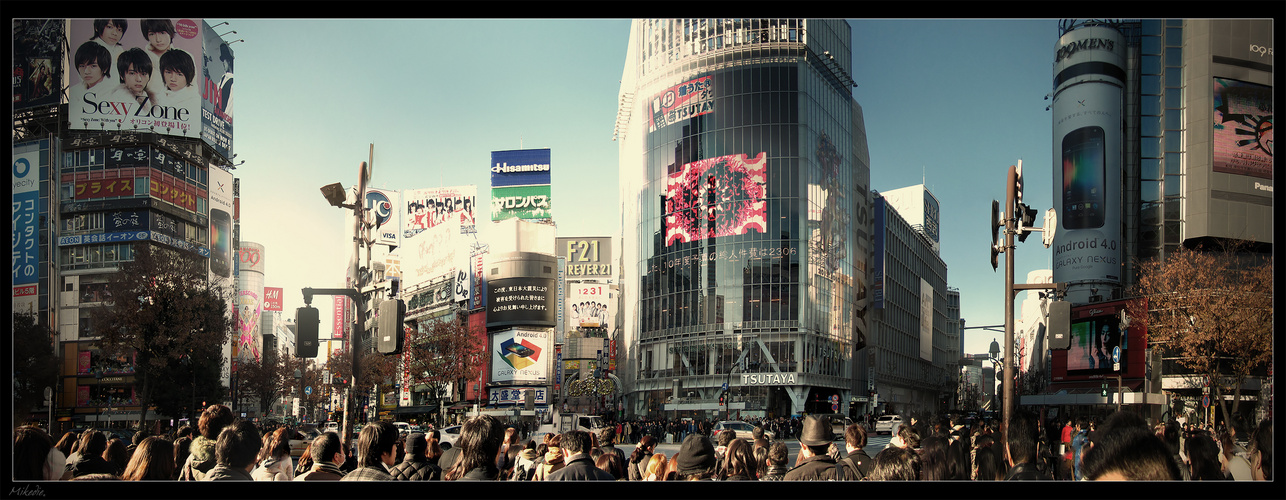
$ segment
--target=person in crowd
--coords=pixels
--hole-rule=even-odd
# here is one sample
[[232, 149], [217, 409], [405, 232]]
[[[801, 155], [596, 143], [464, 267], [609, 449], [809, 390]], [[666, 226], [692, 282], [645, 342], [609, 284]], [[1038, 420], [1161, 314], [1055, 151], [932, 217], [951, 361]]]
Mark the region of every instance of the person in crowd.
[[213, 404], [206, 408], [202, 413], [198, 421], [198, 436], [194, 438], [190, 447], [190, 454], [182, 469], [179, 480], [204, 480], [204, 475], [216, 465], [216, 442], [223, 428], [231, 424], [235, 419], [229, 407], [219, 404]]
[[133, 481], [154, 480], [175, 480], [176, 462], [174, 458], [174, 446], [169, 442], [159, 437], [151, 436], [143, 439], [136, 448], [122, 474], [120, 479]]
[[679, 472], [679, 454], [677, 451], [669, 460], [666, 466], [665, 472], [662, 480], [667, 481], [677, 481], [681, 480], [681, 476]]
[[262, 437], [254, 424], [248, 421], [236, 421], [221, 430], [216, 441], [215, 453], [216, 459], [216, 465], [210, 469], [203, 480], [210, 481], [232, 480], [247, 481], [254, 481], [249, 472], [254, 468], [256, 459], [262, 446]]
[[550, 474], [545, 480], [552, 481], [615, 480], [615, 476], [598, 469], [590, 453], [593, 448], [594, 439], [592, 435], [584, 431], [574, 430], [561, 434], [560, 446], [565, 455], [565, 466]]
[[968, 480], [970, 477], [969, 453], [967, 441], [960, 434], [961, 429], [956, 429], [951, 435], [950, 443], [948, 447], [948, 461], [949, 465], [948, 470], [949, 476], [954, 480]]
[[443, 479], [448, 481], [465, 480], [496, 480], [500, 472], [494, 464], [504, 436], [504, 429], [499, 420], [489, 415], [482, 415], [468, 420], [462, 425], [459, 439], [453, 449], [459, 448], [459, 458], [455, 464], [446, 469]]
[[682, 443], [679, 451], [675, 456], [677, 464], [677, 472], [675, 480], [713, 480], [717, 471], [717, 460], [713, 443], [706, 436], [699, 433], [688, 434]]
[[1192, 480], [1225, 480], [1220, 464], [1218, 446], [1208, 432], [1202, 430], [1195, 433], [1185, 441], [1185, 453], [1190, 476]]
[[754, 448], [767, 448], [769, 444], [768, 440], [765, 436], [765, 429], [761, 426], [757, 425], [752, 429], [753, 444]]
[[1090, 447], [1083, 453], [1081, 468], [1086, 480], [1136, 480], [1159, 481], [1183, 479], [1180, 468], [1166, 442], [1149, 430], [1145, 421], [1136, 414], [1128, 412], [1115, 412], [1098, 428], [1090, 434]]
[[131, 436], [130, 441], [131, 441], [126, 448], [127, 454], [130, 458], [143, 439], [151, 436], [148, 432], [141, 430], [136, 432]]
[[395, 480], [421, 481], [428, 480], [441, 480], [441, 469], [434, 464], [429, 462], [425, 454], [427, 450], [427, 441], [425, 433], [410, 433], [405, 439], [405, 453], [401, 461], [389, 470], [389, 475]]
[[1272, 481], [1272, 421], [1265, 419], [1259, 424], [1251, 435], [1247, 452], [1251, 465], [1253, 481]]
[[528, 440], [523, 448], [514, 460], [514, 466], [513, 471], [510, 476], [510, 480], [519, 480], [528, 481], [534, 479], [536, 469], [539, 465], [539, 455], [537, 451], [538, 447], [534, 441]]
[[177, 480], [187, 459], [190, 454], [190, 449], [193, 438], [189, 435], [181, 435], [175, 439], [172, 445], [172, 456], [174, 460], [174, 466], [172, 469], [172, 479]]
[[1029, 415], [1016, 414], [1011, 418], [1008, 431], [1007, 456], [1007, 463], [1010, 468], [1005, 480], [1044, 480], [1051, 479], [1048, 474], [1037, 469], [1037, 445], [1038, 433], [1033, 420]]
[[388, 422], [380, 421], [365, 425], [359, 435], [357, 446], [357, 468], [345, 475], [342, 481], [385, 481], [394, 480], [388, 472], [388, 467], [394, 465], [396, 444], [399, 434], [397, 427]]
[[41, 428], [31, 425], [18, 427], [15, 431], [13, 454], [13, 480], [61, 480], [66, 472], [66, 457], [54, 444], [52, 438]]
[[549, 439], [547, 448], [543, 456], [543, 464], [536, 469], [535, 480], [541, 481], [546, 480], [553, 473], [565, 466], [564, 455], [561, 447], [562, 435], [558, 434], [553, 436]]
[[860, 423], [854, 423], [845, 428], [844, 442], [846, 457], [840, 461], [846, 468], [844, 476], [846, 480], [861, 480], [868, 476], [873, 466], [873, 460], [864, 449], [867, 444], [867, 434], [865, 429]]
[[73, 481], [115, 481], [122, 479], [118, 476], [107, 473], [94, 473], [75, 477], [70, 480]]
[[598, 469], [612, 475], [618, 481], [624, 481], [629, 480], [625, 467], [625, 463], [621, 461], [620, 456], [613, 453], [603, 452], [595, 461], [595, 465]]
[[[1183, 435], [1187, 431], [1176, 421], [1172, 419], [1166, 424], [1163, 438], [1164, 442], [1170, 451], [1171, 459], [1177, 464], [1182, 464], [1185, 462], [1181, 455]], [[1186, 467], [1178, 467], [1182, 480], [1190, 480], [1190, 470]]]
[[[663, 453], [654, 453], [648, 459], [641, 473], [643, 481], [659, 481], [663, 480], [669, 460]], [[642, 437], [652, 437], [649, 434]]]
[[615, 447], [618, 433], [614, 427], [609, 426], [600, 431], [598, 436], [599, 448], [604, 453], [611, 453], [616, 455], [622, 464], [627, 463], [627, 457], [622, 449]]
[[74, 431], [66, 431], [59, 439], [55, 445], [65, 456], [69, 458], [71, 457], [78, 440], [79, 434]]
[[767, 472], [767, 466], [768, 446], [757, 447], [757, 446], [753, 448], [754, 468], [753, 466], [754, 475], [753, 479], [758, 480]]
[[639, 441], [627, 462], [628, 475], [628, 479], [634, 481], [643, 480], [646, 476], [644, 469], [646, 468], [650, 458], [655, 452], [655, 439], [651, 436], [643, 436]]
[[784, 480], [790, 481], [811, 480], [837, 480], [836, 460], [826, 453], [828, 448], [832, 443], [833, 437], [832, 428], [828, 418], [809, 415], [804, 420], [799, 439], [801, 446], [801, 460], [786, 474]]
[[306, 441], [300, 456], [296, 462], [293, 472], [296, 478], [312, 469], [313, 461], [311, 455], [311, 450], [312, 442]]
[[269, 434], [258, 458], [259, 466], [251, 472], [251, 476], [257, 481], [292, 481], [295, 475], [290, 453], [290, 440], [291, 430], [285, 427], [280, 427]]
[[441, 470], [441, 465], [438, 460], [443, 456], [444, 450], [440, 444], [440, 430], [432, 429], [425, 433], [426, 446], [425, 451], [425, 458], [427, 462], [439, 467]]
[[912, 447], [890, 447], [878, 453], [873, 462], [871, 473], [867, 476], [868, 480], [880, 481], [903, 480], [920, 480], [921, 463], [918, 454]]
[[1220, 445], [1220, 452], [1219, 456], [1221, 464], [1221, 469], [1225, 478], [1238, 481], [1247, 481], [1252, 480], [1252, 475], [1250, 463], [1244, 456], [1235, 452], [1235, 447], [1231, 432], [1226, 430], [1218, 434], [1218, 442]]
[[122, 475], [129, 460], [126, 444], [121, 439], [113, 437], [108, 440], [106, 449], [103, 452], [102, 456], [112, 467], [112, 474], [118, 477]]
[[952, 479], [949, 474], [950, 470], [948, 459], [948, 440], [938, 435], [934, 434], [922, 440], [919, 455], [921, 463], [920, 476], [921, 480], [935, 481]]
[[724, 458], [728, 446], [736, 437], [735, 432], [726, 428], [714, 436], [716, 444], [714, 451], [716, 460], [718, 464], [716, 468], [722, 468]]
[[309, 453], [312, 463], [311, 469], [295, 477], [295, 481], [332, 480], [337, 481], [342, 479], [346, 473], [340, 467], [346, 460], [341, 439], [338, 434], [331, 432], [326, 432], [313, 439], [309, 447]]
[[1064, 419], [1064, 425], [1061, 429], [1060, 444], [1061, 442], [1061, 455], [1060, 469], [1063, 477], [1074, 478], [1074, 461], [1075, 457], [1073, 445], [1074, 436], [1077, 430], [1076, 426], [1077, 420], [1070, 417]]
[[787, 462], [788, 458], [788, 448], [784, 441], [774, 441], [768, 446], [765, 462], [766, 468], [760, 476], [759, 480], [764, 481], [777, 481], [784, 480], [785, 475], [788, 471]]
[[719, 476], [720, 480], [741, 481], [758, 480], [751, 443], [742, 439], [734, 439], [729, 444], [724, 456], [724, 462], [720, 470]]
[[1005, 474], [1005, 470], [1002, 463], [1003, 459], [996, 452], [996, 447], [991, 446], [991, 439], [987, 438], [984, 445], [975, 447], [975, 452], [973, 456], [973, 480], [997, 481], [1003, 479]]
[[115, 467], [102, 457], [107, 448], [107, 439], [106, 434], [96, 429], [88, 429], [80, 434], [78, 450], [73, 459], [68, 462], [67, 467], [71, 470], [73, 478], [88, 474], [108, 474], [115, 475]]

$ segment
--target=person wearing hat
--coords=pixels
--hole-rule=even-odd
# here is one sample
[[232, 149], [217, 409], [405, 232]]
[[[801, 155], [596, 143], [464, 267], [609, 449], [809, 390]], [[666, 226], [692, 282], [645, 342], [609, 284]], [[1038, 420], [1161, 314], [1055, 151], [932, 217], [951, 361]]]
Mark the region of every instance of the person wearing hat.
[[413, 481], [430, 480], [441, 480], [441, 469], [427, 459], [426, 455], [428, 446], [425, 433], [411, 433], [406, 440], [406, 451], [401, 462], [389, 469], [389, 474], [395, 480], [409, 480]]
[[708, 437], [698, 433], [688, 435], [683, 441], [680, 449], [676, 456], [678, 468], [679, 480], [712, 480], [716, 472], [717, 461], [715, 454], [715, 447]]
[[784, 480], [789, 481], [805, 481], [834, 480], [838, 479], [837, 464], [836, 460], [826, 453], [828, 448], [832, 443], [833, 437], [832, 426], [828, 418], [809, 415], [804, 419], [800, 435], [801, 451], [802, 460], [793, 468], [786, 473]]

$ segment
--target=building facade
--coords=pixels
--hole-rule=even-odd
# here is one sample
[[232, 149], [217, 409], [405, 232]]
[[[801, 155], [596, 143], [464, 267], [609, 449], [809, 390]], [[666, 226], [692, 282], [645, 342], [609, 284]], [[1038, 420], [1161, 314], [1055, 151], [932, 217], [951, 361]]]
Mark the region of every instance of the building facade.
[[[802, 413], [846, 413], [855, 387], [853, 356], [866, 343], [867, 275], [869, 248], [869, 164], [861, 108], [852, 98], [851, 28], [846, 21], [793, 19], [747, 20], [661, 19], [633, 21], [621, 87], [616, 136], [620, 143], [622, 230], [620, 277], [623, 357], [631, 361], [619, 370], [625, 383], [624, 415], [657, 417], [784, 416]], [[726, 386], [729, 405], [718, 404]]]

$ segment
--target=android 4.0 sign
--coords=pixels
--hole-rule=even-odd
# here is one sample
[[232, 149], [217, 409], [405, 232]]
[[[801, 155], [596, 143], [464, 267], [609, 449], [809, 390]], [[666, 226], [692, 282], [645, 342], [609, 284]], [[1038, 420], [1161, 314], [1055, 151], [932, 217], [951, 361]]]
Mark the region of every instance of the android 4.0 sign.
[[501, 343], [499, 353], [506, 362], [508, 364], [516, 370], [520, 370], [530, 367], [538, 362], [541, 350], [538, 346], [527, 340], [509, 339]]

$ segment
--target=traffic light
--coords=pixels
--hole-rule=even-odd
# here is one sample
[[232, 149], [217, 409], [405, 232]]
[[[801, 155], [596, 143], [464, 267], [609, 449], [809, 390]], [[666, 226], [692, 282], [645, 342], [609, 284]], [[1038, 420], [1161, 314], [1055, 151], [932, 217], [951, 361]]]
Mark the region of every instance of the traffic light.
[[1000, 221], [999, 204], [997, 200], [992, 201], [990, 229], [991, 235], [991, 263], [994, 271], [998, 269], [998, 254], [1002, 252], [1003, 248], [999, 239], [998, 229], [1005, 224]]
[[1108, 397], [1108, 385], [1106, 381], [1104, 381], [1101, 385], [1101, 391], [1100, 396], [1103, 397]]
[[719, 403], [720, 407], [725, 405], [726, 395], [726, 391], [721, 391], [720, 395], [719, 396]]
[[296, 353], [299, 358], [309, 358], [317, 356], [318, 346], [319, 310], [310, 306], [296, 309]]
[[1015, 167], [1014, 190], [1015, 188], [1014, 199], [1014, 204], [1013, 209], [1023, 205], [1022, 201], [1023, 189], [1022, 166], [1022, 160], [1019, 159]]
[[405, 302], [400, 299], [384, 300], [379, 305], [379, 313], [376, 336], [378, 352], [385, 354], [399, 354], [403, 347], [403, 340], [404, 336], [403, 325], [406, 311]]
[[1070, 317], [1071, 303], [1067, 301], [1057, 300], [1049, 302], [1047, 321], [1048, 327], [1049, 349], [1059, 350], [1070, 348]]
[[1019, 242], [1023, 242], [1031, 232], [1031, 228], [1034, 227], [1034, 223], [1037, 210], [1030, 207], [1024, 204], [1019, 204], [1017, 207], [1018, 223], [1017, 234]]

